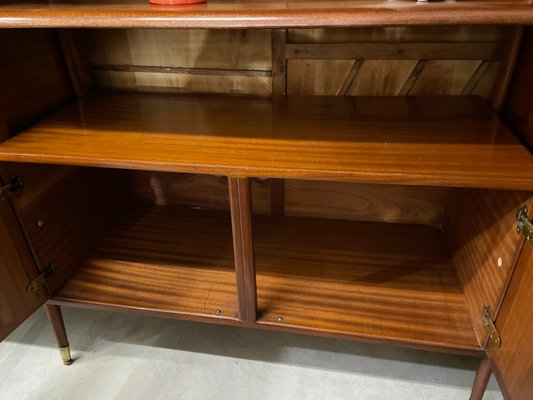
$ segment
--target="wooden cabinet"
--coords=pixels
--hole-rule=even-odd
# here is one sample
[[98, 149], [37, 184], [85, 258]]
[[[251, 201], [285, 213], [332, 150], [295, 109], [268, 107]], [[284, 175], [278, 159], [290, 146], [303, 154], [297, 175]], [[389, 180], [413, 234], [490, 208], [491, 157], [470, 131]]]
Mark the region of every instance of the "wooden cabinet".
[[527, 143], [531, 142], [531, 70], [533, 6], [528, 1], [435, 3], [354, 1], [350, 3], [238, 3], [209, 2], [206, 7], [152, 8], [144, 2], [8, 3], [0, 6], [0, 174], [2, 181], [0, 270], [5, 278], [1, 282], [0, 336], [2, 340], [37, 307], [45, 303], [65, 363], [70, 363], [69, 344], [59, 307], [70, 306], [132, 311], [157, 316], [364, 341], [479, 356], [481, 361], [471, 399], [480, 399], [491, 371], [495, 372], [505, 395], [515, 400], [533, 397], [530, 376], [533, 360], [528, 343], [533, 331], [528, 304], [531, 299], [533, 184], [533, 157]]

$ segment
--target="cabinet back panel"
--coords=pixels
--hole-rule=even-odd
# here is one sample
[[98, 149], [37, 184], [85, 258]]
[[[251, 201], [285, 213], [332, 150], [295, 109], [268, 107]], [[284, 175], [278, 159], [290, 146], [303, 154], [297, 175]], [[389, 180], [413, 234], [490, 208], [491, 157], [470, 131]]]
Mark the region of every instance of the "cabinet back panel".
[[464, 291], [466, 301], [470, 311], [475, 329], [481, 344], [485, 342], [485, 332], [482, 326], [482, 309], [484, 305], [489, 305], [494, 316], [499, 305], [505, 285], [514, 266], [522, 237], [516, 230], [516, 210], [520, 205], [532, 200], [533, 193], [505, 191], [452, 189], [448, 201], [445, 219], [445, 232], [459, 280]]
[[[286, 66], [280, 69], [289, 94], [347, 95], [476, 94], [488, 99], [494, 85], [508, 28], [496, 26], [438, 26], [434, 27], [386, 27], [343, 29], [296, 29], [287, 31], [285, 53]], [[272, 46], [279, 47], [280, 43], [271, 40], [271, 30], [152, 30], [131, 29], [127, 30], [92, 30], [83, 32], [96, 86], [145, 91], [236, 92], [268, 95], [272, 93]], [[310, 57], [299, 49], [300, 44], [304, 50], [310, 45], [317, 47]], [[352, 45], [350, 49], [360, 55], [347, 57], [344, 45]]]
[[16, 164], [3, 164], [4, 177], [14, 174], [24, 179], [24, 190], [22, 196], [14, 201], [15, 208], [24, 226], [40, 265], [54, 264], [56, 273], [46, 282], [50, 292], [55, 291], [92, 251], [94, 247], [103, 237], [112, 225], [127, 196], [120, 171], [48, 165]]
[[[372, 221], [437, 225], [442, 223], [448, 188], [392, 185], [362, 184], [352, 183], [294, 180], [284, 180], [283, 185], [285, 215], [294, 216], [365, 221]], [[159, 205], [176, 205], [197, 207], [214, 210], [229, 210], [227, 179], [221, 176], [164, 173], [141, 171], [130, 171], [128, 180], [134, 195], [138, 200]], [[271, 180], [253, 179], [252, 184], [253, 213], [270, 214], [272, 207], [272, 196], [277, 195], [271, 191]]]
[[71, 99], [73, 95], [72, 88], [57, 35], [53, 30], [0, 30], [0, 141], [2, 140], [2, 129], [6, 139], [6, 131], [12, 134], [34, 122], [38, 118]]

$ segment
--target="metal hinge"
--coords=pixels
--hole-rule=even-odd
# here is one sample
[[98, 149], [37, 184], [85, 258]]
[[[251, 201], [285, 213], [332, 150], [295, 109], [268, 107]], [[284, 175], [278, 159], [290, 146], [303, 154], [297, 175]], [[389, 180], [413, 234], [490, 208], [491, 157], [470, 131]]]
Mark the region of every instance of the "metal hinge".
[[500, 335], [494, 324], [492, 318], [490, 306], [484, 304], [483, 309], [483, 314], [482, 323], [484, 328], [489, 336], [490, 340], [498, 347], [500, 347], [501, 341]]
[[0, 199], [5, 200], [12, 198], [18, 197], [22, 194], [23, 188], [23, 179], [17, 176], [12, 176], [7, 184], [1, 187], [0, 188]]
[[533, 244], [533, 224], [529, 221], [528, 216], [528, 210], [526, 206], [521, 208], [517, 209], [516, 213], [517, 223], [517, 232], [523, 234], [529, 242]]
[[48, 264], [41, 272], [36, 278], [29, 282], [27, 286], [27, 290], [32, 293], [36, 292], [43, 287], [47, 280], [55, 271], [53, 264]]

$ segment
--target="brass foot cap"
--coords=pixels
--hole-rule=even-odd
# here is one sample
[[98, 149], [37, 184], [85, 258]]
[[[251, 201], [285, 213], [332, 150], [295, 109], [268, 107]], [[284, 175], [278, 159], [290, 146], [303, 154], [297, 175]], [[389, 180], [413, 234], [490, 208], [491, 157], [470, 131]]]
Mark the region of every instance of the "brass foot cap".
[[68, 365], [67, 366], [72, 364], [73, 362], [73, 360], [71, 359], [69, 360], [63, 361], [64, 365]]

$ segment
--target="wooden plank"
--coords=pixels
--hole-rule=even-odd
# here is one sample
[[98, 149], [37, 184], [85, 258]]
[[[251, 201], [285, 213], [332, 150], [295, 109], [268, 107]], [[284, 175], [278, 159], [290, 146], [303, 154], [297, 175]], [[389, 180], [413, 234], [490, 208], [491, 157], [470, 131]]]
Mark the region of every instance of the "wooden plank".
[[480, 349], [472, 327], [461, 290], [438, 228], [408, 225], [318, 220], [314, 219], [258, 217], [254, 221], [254, 231], [259, 309], [261, 313], [258, 323], [270, 326], [284, 326], [295, 331], [308, 329], [317, 332], [333, 332], [340, 336], [426, 348], [476, 352]]
[[287, 216], [307, 217], [361, 221], [376, 221], [381, 222], [438, 225], [443, 221], [445, 205], [449, 190], [445, 188], [410, 186], [369, 184], [361, 183], [331, 182], [294, 180], [286, 180], [285, 187], [286, 202], [285, 209]]
[[257, 313], [257, 298], [256, 279], [254, 255], [254, 247], [252, 233], [252, 214], [251, 193], [249, 179], [228, 178], [229, 195], [230, 201], [234, 251], [235, 257], [235, 268], [237, 280], [237, 289], [239, 304], [239, 320], [247, 322], [255, 322]]
[[55, 267], [55, 273], [47, 281], [47, 287], [52, 291], [59, 287], [91, 252], [93, 248], [107, 232], [117, 217], [117, 211], [122, 209], [125, 201], [125, 192], [121, 172], [85, 169], [62, 166], [23, 164], [5, 164], [3, 173], [4, 178], [13, 175], [22, 177], [24, 181], [24, 195], [14, 200], [14, 206], [27, 234], [40, 267], [53, 263]]
[[347, 95], [351, 88], [353, 83], [357, 76], [363, 64], [364, 60], [355, 60], [346, 77], [342, 85], [337, 93], [337, 95]]
[[174, 74], [210, 75], [223, 76], [236, 76], [259, 77], [272, 77], [272, 71], [268, 70], [252, 70], [232, 69], [210, 68], [194, 68], [176, 67], [158, 66], [136, 65], [125, 65], [103, 64], [94, 64], [90, 66], [96, 70], [103, 71], [137, 72], [167, 73]]
[[138, 72], [132, 73], [128, 72], [106, 71], [95, 70], [95, 82], [98, 87], [109, 89], [130, 90], [142, 92], [185, 93], [237, 93], [263, 95], [271, 95], [271, 78], [267, 77], [234, 76], [222, 75], [168, 74], [169, 73]]
[[354, 61], [344, 60], [289, 60], [287, 66], [288, 66], [287, 83], [287, 91], [289, 95], [336, 95], [352, 65]]
[[366, 96], [383, 96], [398, 95], [401, 89], [417, 62], [414, 60], [364, 60], [360, 70], [349, 91], [347, 94], [357, 96], [361, 95]]
[[[7, 161], [45, 163], [229, 175], [235, 177], [304, 178], [308, 179], [495, 188], [529, 190], [533, 181], [533, 157], [480, 99], [473, 97], [336, 97], [310, 96], [275, 99], [234, 96], [174, 96], [147, 94], [100, 93], [87, 97], [0, 145], [0, 160]], [[285, 109], [282, 118], [274, 118], [273, 107]]]
[[[166, 206], [164, 205], [198, 208], [209, 210], [230, 211], [227, 178], [223, 176], [192, 174], [182, 174], [148, 171], [129, 171], [127, 180], [128, 190], [137, 202]], [[263, 179], [251, 179], [251, 185], [254, 213], [269, 214], [271, 210], [270, 193], [270, 181]]]
[[481, 62], [478, 60], [428, 60], [425, 64], [423, 70], [418, 72], [418, 77], [413, 84], [409, 91], [409, 95], [459, 95]]
[[408, 77], [401, 88], [398, 94], [401, 95], [408, 95], [416, 82], [420, 76], [427, 64], [428, 60], [418, 60], [416, 64]]
[[[258, 70], [265, 71], [271, 69], [271, 46], [270, 41], [271, 33], [267, 30], [234, 30], [230, 29], [218, 31], [209, 30], [143, 29], [131, 29], [126, 31], [132, 64], [137, 65], [192, 68], [208, 69], [249, 70]], [[113, 64], [113, 62], [104, 62], [108, 64]], [[92, 31], [87, 31], [90, 36]], [[96, 48], [96, 52], [101, 51]]]
[[495, 86], [490, 101], [491, 107], [500, 114], [503, 108], [505, 99], [507, 95], [511, 81], [514, 72], [524, 33], [524, 26], [519, 26], [512, 29], [509, 34], [506, 41], [503, 55]]
[[71, 82], [77, 97], [80, 98], [86, 94], [89, 90], [91, 85], [92, 79], [91, 73], [88, 64], [88, 60], [84, 49], [80, 32], [75, 30], [57, 30], [57, 33]]
[[409, 60], [429, 59], [434, 60], [498, 60], [502, 57], [503, 45], [499, 43], [488, 43], [484, 42], [466, 43], [380, 43], [307, 43], [287, 44], [286, 50], [288, 59], [336, 59], [340, 60], [369, 59], [392, 60], [400, 59]]
[[154, 7], [143, 0], [124, 0], [112, 3], [104, 0], [81, 1], [74, 3], [67, 1], [59, 1], [52, 4], [44, 0], [34, 0], [26, 2], [8, 2], [0, 6], [0, 28], [21, 27], [82, 27], [99, 28], [108, 27], [169, 28], [261, 28], [370, 26], [484, 24], [531, 24], [533, 20], [533, 6], [528, 1], [518, 0], [510, 0], [496, 3], [489, 0], [481, 0], [473, 2], [454, 2], [419, 4], [412, 2], [392, 2], [384, 8], [382, 0], [355, 1], [348, 3], [338, 0], [327, 2], [319, 2], [307, 0], [296, 1], [288, 5], [286, 1], [277, 0], [266, 2], [258, 2], [254, 0], [242, 0], [230, 3], [214, 0], [201, 7], [174, 7], [170, 10], [160, 7]]
[[520, 234], [516, 232], [516, 209], [523, 203], [531, 198], [531, 193], [523, 192], [456, 190], [451, 192], [446, 213], [445, 228], [457, 275], [465, 294], [465, 298], [471, 314], [473, 323], [481, 344], [485, 345], [486, 333], [482, 325], [482, 309], [484, 305], [490, 306], [495, 316], [507, 281], [514, 267], [522, 238]]
[[516, 400], [529, 400], [533, 391], [533, 380], [531, 380], [531, 373], [533, 366], [533, 346], [530, 345], [533, 340], [533, 326], [527, 322], [533, 320], [533, 310], [530, 303], [533, 284], [533, 247], [530, 243], [526, 243], [518, 263], [502, 308], [495, 322], [497, 328], [502, 339], [500, 349], [492, 345], [487, 349], [497, 379], [501, 389], [506, 398]]
[[82, 263], [79, 269], [53, 297], [57, 301], [82, 303], [141, 311], [159, 311], [183, 317], [223, 320], [237, 320], [237, 302], [230, 219], [227, 213], [199, 211], [191, 211], [173, 207], [147, 206], [133, 206], [106, 237], [90, 257]]
[[272, 30], [271, 37], [271, 42], [272, 50], [271, 48], [272, 66], [272, 95], [285, 95], [287, 92], [287, 71], [286, 48], [286, 38], [287, 32], [284, 28], [280, 30]]
[[483, 77], [487, 72], [491, 66], [491, 63], [488, 61], [482, 61], [475, 70], [463, 88], [460, 94], [465, 95], [471, 94], [474, 90], [479, 84], [479, 83]]
[[[35, 293], [28, 293], [26, 288], [29, 282], [37, 276], [38, 271], [22, 231], [19, 227], [18, 222], [9, 202], [4, 200], [0, 200], [0, 240], [2, 244], [2, 251], [0, 251], [0, 273], [2, 277], [0, 281], [0, 301], [2, 305], [0, 309], [0, 341], [5, 339], [11, 332], [44, 303], [47, 297], [46, 291], [42, 289]], [[1, 179], [0, 184], [4, 183]]]
[[533, 68], [533, 29], [529, 28], [526, 34], [510, 90], [506, 100], [504, 112], [504, 118], [515, 131], [529, 144], [530, 148], [533, 148], [533, 76], [531, 72]]
[[330, 43], [378, 42], [443, 42], [504, 42], [508, 28], [504, 26], [492, 25], [479, 26], [471, 25], [414, 26], [375, 26], [335, 29], [288, 29], [288, 41], [292, 43], [311, 43], [315, 42]]
[[281, 179], [270, 179], [270, 215], [277, 216], [281, 216], [285, 215], [285, 180]]
[[[0, 74], [2, 78], [0, 82], [0, 109], [3, 122], [9, 133], [15, 133], [62, 105], [73, 97], [73, 93], [68, 74], [57, 38], [54, 32], [49, 30], [2, 30], [0, 32]], [[34, 60], [39, 60], [38, 66]]]

